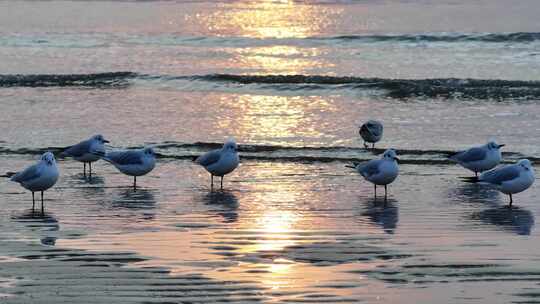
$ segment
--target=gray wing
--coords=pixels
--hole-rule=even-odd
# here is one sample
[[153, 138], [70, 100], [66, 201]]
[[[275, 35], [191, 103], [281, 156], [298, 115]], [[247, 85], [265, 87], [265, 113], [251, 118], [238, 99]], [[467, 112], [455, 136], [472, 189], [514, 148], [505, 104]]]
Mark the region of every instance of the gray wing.
[[212, 150], [198, 157], [196, 160], [197, 163], [205, 167], [206, 167], [215, 163], [219, 161], [221, 155], [220, 150]]
[[11, 177], [11, 181], [22, 183], [27, 182], [34, 179], [39, 177], [40, 176], [40, 172], [38, 164], [35, 164], [18, 173]]
[[120, 151], [118, 152], [113, 152], [107, 153], [104, 159], [118, 165], [130, 165], [143, 164], [142, 156], [140, 151]]
[[374, 141], [378, 139], [382, 136], [383, 128], [382, 124], [379, 123], [375, 121], [368, 121], [368, 122], [362, 125], [359, 132], [362, 137], [366, 140]]
[[368, 125], [368, 129], [373, 136], [377, 137], [381, 136], [383, 131], [383, 125], [377, 122], [372, 122], [372, 123]]
[[487, 153], [485, 149], [478, 147], [474, 147], [476, 148], [472, 148], [465, 151], [459, 152], [451, 156], [450, 158], [458, 161], [466, 163], [471, 162], [478, 161], [482, 160], [486, 158]]
[[480, 177], [480, 181], [484, 181], [493, 184], [501, 185], [503, 182], [511, 180], [519, 177], [520, 173], [520, 169], [515, 165], [510, 165], [483, 173]]
[[375, 175], [379, 173], [380, 173], [379, 167], [380, 161], [381, 160], [372, 160], [367, 162], [366, 162], [359, 165], [357, 169], [360, 174], [365, 177], [367, 177]]
[[85, 153], [89, 153], [90, 152], [91, 142], [90, 140], [86, 140], [74, 145], [69, 147], [65, 149], [61, 154], [66, 155], [74, 157], [80, 157], [84, 155]]
[[362, 137], [368, 137], [372, 135], [370, 130], [368, 128], [366, 124], [365, 124], [363, 125], [362, 125], [359, 132]]

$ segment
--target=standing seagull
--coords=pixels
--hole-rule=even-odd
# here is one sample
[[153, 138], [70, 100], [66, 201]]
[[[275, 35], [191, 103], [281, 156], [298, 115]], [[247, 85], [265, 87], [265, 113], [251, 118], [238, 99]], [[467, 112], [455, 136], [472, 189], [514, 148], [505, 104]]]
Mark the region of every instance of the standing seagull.
[[383, 133], [383, 126], [381, 122], [374, 120], [369, 120], [369, 121], [365, 123], [360, 127], [359, 132], [360, 135], [364, 141], [364, 145], [367, 149], [368, 147], [368, 143], [372, 143], [372, 148], [374, 148], [376, 142], [380, 141], [382, 137]]
[[32, 202], [33, 200], [32, 212], [34, 212], [35, 204], [35, 199], [34, 192], [41, 192], [41, 211], [44, 215], [43, 192], [53, 186], [58, 181], [59, 173], [54, 156], [51, 152], [46, 152], [41, 157], [39, 162], [12, 176], [10, 180], [18, 183], [26, 189], [32, 192]]
[[510, 198], [509, 206], [511, 207], [513, 202], [512, 198], [512, 194], [521, 192], [529, 188], [533, 183], [535, 179], [534, 171], [531, 162], [527, 159], [521, 159], [516, 164], [504, 166], [484, 173], [477, 177], [463, 178], [469, 182], [475, 182], [493, 185], [500, 191], [505, 194], [508, 194]]
[[384, 185], [385, 191], [385, 200], [387, 197], [387, 185], [393, 182], [397, 178], [399, 171], [398, 165], [397, 161], [399, 160], [394, 149], [387, 149], [383, 154], [382, 158], [377, 160], [371, 160], [366, 162], [360, 163], [356, 163], [352, 166], [347, 167], [353, 168], [367, 180], [374, 184], [375, 198], [377, 193], [376, 190], [377, 185]]
[[211, 175], [211, 187], [213, 190], [213, 176], [221, 176], [221, 189], [223, 189], [223, 176], [231, 172], [236, 169], [239, 163], [239, 157], [237, 151], [237, 145], [234, 139], [230, 139], [225, 142], [222, 148], [210, 151], [198, 157], [195, 161], [206, 169]]
[[72, 146], [66, 148], [61, 154], [65, 156], [70, 156], [84, 164], [83, 171], [84, 176], [86, 176], [86, 164], [89, 163], [89, 176], [91, 179], [92, 171], [91, 163], [96, 161], [100, 159], [99, 154], [105, 154], [105, 149], [104, 144], [110, 142], [101, 135], [99, 134]]
[[449, 158], [457, 162], [462, 166], [474, 172], [476, 177], [478, 176], [478, 172], [486, 171], [491, 169], [498, 165], [501, 160], [501, 153], [500, 148], [504, 146], [504, 144], [499, 145], [495, 141], [491, 141], [486, 144], [482, 146], [470, 148], [470, 149], [452, 154]]
[[142, 149], [121, 151], [116, 151], [107, 153], [100, 157], [112, 164], [121, 172], [134, 178], [133, 188], [136, 192], [136, 177], [144, 175], [152, 171], [155, 166], [155, 153], [152, 147], [147, 147]]

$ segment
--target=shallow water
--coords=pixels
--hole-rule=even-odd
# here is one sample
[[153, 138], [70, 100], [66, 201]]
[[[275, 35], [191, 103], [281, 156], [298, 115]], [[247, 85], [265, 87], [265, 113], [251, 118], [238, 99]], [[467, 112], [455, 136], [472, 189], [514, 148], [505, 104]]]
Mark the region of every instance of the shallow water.
[[[285, 1], [178, 2], [174, 1], [21, 1], [0, 3], [0, 170], [13, 172], [33, 162], [45, 150], [55, 151], [99, 132], [112, 142], [109, 149], [155, 145], [159, 163], [152, 173], [137, 180], [141, 188], [134, 193], [130, 180], [105, 163], [97, 162], [92, 183], [82, 178], [82, 165], [69, 159], [59, 159], [61, 177], [57, 185], [45, 194], [46, 216], [30, 213], [31, 195], [5, 179], [0, 181], [0, 297], [2, 303], [206, 303], [211, 302], [328, 303], [420, 303], [530, 303], [539, 302], [538, 235], [535, 220], [540, 211], [537, 186], [514, 196], [515, 208], [506, 208], [508, 197], [489, 188], [462, 183], [458, 177], [472, 174], [445, 159], [446, 153], [495, 139], [504, 144], [505, 163], [526, 157], [538, 163], [540, 141], [533, 135], [540, 129], [539, 34], [537, 30], [538, 1], [521, 1], [509, 7], [507, 1]], [[373, 187], [346, 166], [350, 161], [377, 158], [387, 147], [397, 147], [401, 160], [399, 179], [389, 187], [390, 199], [373, 198]], [[210, 191], [208, 173], [191, 161], [193, 157], [218, 146], [231, 135], [240, 143], [241, 166], [225, 179], [225, 191]], [[378, 118], [386, 125], [383, 140], [374, 151], [366, 151], [358, 137], [358, 125], [369, 118]]]
[[[517, 208], [507, 209], [507, 197], [485, 187], [460, 183], [463, 169], [445, 165], [402, 165], [399, 180], [389, 188], [390, 198], [385, 204], [383, 198], [373, 199], [371, 186], [339, 162], [319, 163], [244, 161], [237, 173], [226, 179], [224, 191], [209, 192], [207, 175], [190, 161], [163, 161], [152, 175], [139, 179], [141, 189], [135, 192], [129, 187], [131, 180], [104, 164], [94, 166], [97, 173], [92, 183], [85, 182], [80, 173], [80, 165], [70, 161], [61, 162], [63, 177], [55, 190], [46, 193], [47, 217], [31, 216], [29, 196], [14, 185], [2, 185], [2, 216], [2, 255], [19, 258], [13, 261], [4, 261], [0, 276], [17, 281], [11, 286], [4, 288], [8, 302], [23, 303], [33, 296], [66, 298], [78, 289], [85, 294], [95, 294], [106, 303], [113, 295], [127, 301], [132, 297], [151, 297], [155, 300], [187, 301], [196, 293], [217, 301], [230, 297], [235, 301], [251, 300], [269, 302], [356, 302], [360, 300], [388, 303], [396, 301], [412, 303], [422, 300], [463, 303], [524, 301], [533, 299], [540, 273], [537, 264], [535, 219], [539, 212], [536, 187], [515, 197]], [[111, 286], [107, 284], [121, 273], [129, 278], [142, 270], [146, 279], [119, 281]], [[2, 166], [23, 165], [29, 157], [11, 157], [2, 161]], [[74, 286], [84, 284], [84, 280], [92, 280], [87, 287], [62, 288], [64, 270]], [[174, 280], [153, 289], [156, 280], [164, 280]], [[47, 268], [53, 275], [28, 270]], [[155, 268], [167, 272], [156, 275]]]

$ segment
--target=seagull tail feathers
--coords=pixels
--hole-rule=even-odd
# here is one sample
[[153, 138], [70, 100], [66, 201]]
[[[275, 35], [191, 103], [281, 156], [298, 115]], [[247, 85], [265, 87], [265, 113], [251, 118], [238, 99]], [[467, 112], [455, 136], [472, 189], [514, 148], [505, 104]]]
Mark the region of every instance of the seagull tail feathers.
[[60, 156], [62, 157], [66, 157], [70, 156], [70, 153], [67, 151], [73, 146], [69, 146], [64, 148], [63, 148], [61, 152], [60, 151]]
[[5, 174], [1, 175], [0, 176], [1, 177], [8, 178], [12, 179], [11, 178], [17, 174], [17, 172], [6, 172]]
[[112, 163], [112, 160], [106, 156], [106, 153], [102, 151], [92, 151], [91, 153], [110, 163]]
[[458, 154], [462, 152], [462, 151], [455, 152], [451, 151], [447, 151], [449, 152], [445, 152], [444, 154], [448, 159], [455, 160], [455, 158]]
[[344, 166], [348, 168], [356, 169], [357, 165], [358, 167], [359, 162], [354, 162], [352, 164], [346, 165]]
[[479, 178], [475, 176], [476, 177], [460, 177], [461, 180], [468, 183], [477, 183], [479, 182]]

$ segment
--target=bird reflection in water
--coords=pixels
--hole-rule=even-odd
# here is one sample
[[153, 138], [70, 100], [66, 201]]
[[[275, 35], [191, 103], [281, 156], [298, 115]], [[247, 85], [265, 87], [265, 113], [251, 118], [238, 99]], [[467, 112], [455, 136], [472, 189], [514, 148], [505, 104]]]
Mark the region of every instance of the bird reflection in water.
[[471, 204], [479, 204], [492, 203], [498, 200], [500, 196], [499, 192], [485, 185], [480, 184], [468, 183], [464, 183], [456, 188], [451, 190], [448, 195], [449, 198], [455, 199], [462, 203]]
[[156, 201], [154, 196], [153, 191], [141, 188], [136, 191], [132, 191], [132, 187], [122, 189], [112, 202], [112, 207], [115, 208], [138, 209], [155, 209]]
[[105, 181], [104, 177], [100, 176], [93, 175], [91, 180], [86, 179], [86, 184], [92, 185], [96, 185], [101, 186], [105, 185]]
[[227, 191], [219, 191], [217, 192], [210, 192], [205, 195], [202, 200], [205, 204], [210, 206], [214, 206], [217, 208], [219, 208], [216, 213], [222, 216], [225, 223], [230, 223], [238, 221], [238, 215], [237, 210], [239, 205], [237, 197], [231, 192]]
[[54, 246], [57, 238], [56, 234], [60, 230], [60, 226], [58, 221], [54, 215], [50, 213], [43, 214], [34, 212], [30, 209], [19, 215], [12, 216], [11, 219], [23, 225], [25, 229], [38, 234], [42, 245]]
[[507, 206], [501, 206], [494, 208], [486, 209], [472, 214], [471, 219], [480, 221], [487, 224], [499, 226], [502, 230], [522, 235], [530, 235], [533, 226], [535, 222], [533, 214], [529, 211], [519, 207], [514, 207], [510, 208]]
[[533, 214], [528, 210], [518, 207], [514, 207], [510, 208], [506, 205], [502, 206], [498, 205], [503, 203], [499, 192], [488, 186], [480, 184], [463, 184], [450, 192], [448, 196], [457, 198], [459, 202], [484, 207], [490, 207], [487, 209], [476, 211], [465, 216], [475, 222], [479, 221], [485, 224], [498, 226], [505, 231], [515, 233], [519, 235], [529, 235], [535, 222]]
[[56, 242], [57, 237], [51, 236], [42, 237], [40, 241], [42, 245], [53, 246], [57, 243]]
[[488, 204], [493, 204], [499, 201], [500, 197], [500, 193], [493, 189], [488, 186], [480, 184], [472, 184], [466, 183], [458, 186], [458, 187], [451, 189], [448, 193], [448, 198], [450, 198], [453, 204], [457, 202], [458, 204], [469, 205], [479, 205], [483, 206], [487, 203]]
[[397, 201], [394, 199], [387, 198], [389, 199], [369, 199], [365, 204], [365, 210], [361, 214], [361, 216], [366, 217], [373, 223], [381, 227], [385, 233], [393, 234], [397, 226], [399, 218], [398, 212]]
[[75, 186], [80, 189], [80, 193], [84, 198], [91, 197], [97, 195], [103, 196], [105, 193], [105, 181], [104, 177], [94, 175], [91, 180], [85, 179], [87, 180], [77, 180], [78, 184]]
[[56, 227], [55, 231], [59, 229], [58, 222], [54, 215], [49, 212], [44, 213], [36, 212], [31, 209], [29, 209], [20, 214], [12, 216], [11, 219], [21, 223], [28, 224], [29, 227], [39, 227], [43, 226], [52, 227]]

